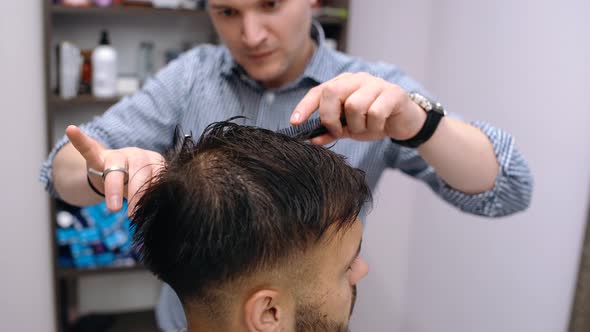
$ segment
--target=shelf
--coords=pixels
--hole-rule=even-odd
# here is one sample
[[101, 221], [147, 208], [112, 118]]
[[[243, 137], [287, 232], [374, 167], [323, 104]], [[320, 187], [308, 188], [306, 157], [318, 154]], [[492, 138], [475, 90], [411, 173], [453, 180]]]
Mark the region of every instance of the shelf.
[[338, 26], [346, 24], [347, 19], [338, 17], [328, 16], [319, 16], [313, 18], [318, 21], [320, 24], [325, 25], [330, 25], [335, 26], [333, 25], [338, 25]]
[[[79, 16], [77, 15], [102, 16], [111, 16], [115, 15], [126, 16], [156, 15], [160, 16], [163, 15], [176, 17], [187, 16], [201, 17], [207, 15], [205, 10], [171, 9], [164, 8], [142, 7], [119, 6], [105, 7], [70, 7], [58, 5], [53, 5], [50, 12], [54, 15]], [[342, 25], [346, 23], [347, 19], [342, 17], [321, 15], [314, 18], [323, 24], [330, 25]]]
[[79, 321], [66, 330], [85, 331], [123, 332], [158, 332], [154, 309], [148, 309], [139, 311], [127, 312], [99, 313], [90, 313], [79, 318]]
[[115, 317], [115, 321], [114, 325], [109, 328], [106, 332], [131, 332], [135, 331], [148, 332], [156, 332], [160, 330], [157, 327], [154, 310], [144, 311], [132, 312], [116, 314]]
[[72, 7], [57, 5], [53, 5], [50, 9], [51, 14], [56, 15], [91, 15], [110, 16], [114, 15], [127, 16], [134, 16], [147, 15], [152, 16], [156, 15], [159, 16], [163, 15], [176, 17], [187, 16], [191, 16], [196, 17], [205, 16], [206, 12], [204, 10], [176, 9], [160, 8], [146, 7], [124, 6], [98, 7]]
[[121, 100], [121, 97], [105, 98], [97, 98], [91, 95], [82, 95], [69, 99], [64, 99], [58, 96], [50, 95], [49, 102], [51, 106], [61, 107], [86, 106], [98, 106], [107, 107], [112, 105], [116, 103]]
[[110, 267], [86, 268], [82, 269], [72, 268], [58, 268], [58, 273], [59, 277], [64, 278], [77, 278], [81, 276], [101, 275], [105, 274], [122, 273], [126, 272], [147, 271], [144, 266], [138, 264], [132, 266]]

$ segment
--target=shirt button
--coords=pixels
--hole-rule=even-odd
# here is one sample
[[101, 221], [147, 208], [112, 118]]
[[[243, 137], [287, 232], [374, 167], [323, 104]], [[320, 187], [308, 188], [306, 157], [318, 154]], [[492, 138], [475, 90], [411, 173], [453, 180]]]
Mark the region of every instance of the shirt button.
[[271, 104], [272, 104], [275, 98], [275, 95], [276, 94], [268, 92], [270, 93], [265, 93], [264, 100], [265, 98], [266, 103]]

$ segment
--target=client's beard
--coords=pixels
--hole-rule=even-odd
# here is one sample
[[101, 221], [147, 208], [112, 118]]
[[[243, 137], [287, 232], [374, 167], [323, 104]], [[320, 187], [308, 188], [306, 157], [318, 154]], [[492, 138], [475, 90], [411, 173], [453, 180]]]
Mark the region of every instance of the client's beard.
[[356, 300], [357, 290], [355, 284], [352, 288], [352, 295], [349, 319], [345, 322], [337, 322], [327, 317], [327, 314], [321, 312], [318, 305], [312, 305], [308, 304], [302, 305], [298, 304], [296, 308], [296, 332], [349, 332], [348, 322], [353, 312]]
[[352, 298], [350, 311], [349, 320], [352, 315], [354, 310], [354, 309], [356, 301], [357, 293], [357, 289], [356, 285], [353, 285], [352, 288]]

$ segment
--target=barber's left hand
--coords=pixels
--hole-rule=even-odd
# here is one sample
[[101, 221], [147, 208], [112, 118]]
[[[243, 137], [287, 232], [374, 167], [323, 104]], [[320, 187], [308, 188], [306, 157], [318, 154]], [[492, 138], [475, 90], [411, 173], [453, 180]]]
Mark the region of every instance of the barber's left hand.
[[[366, 73], [343, 73], [335, 78], [311, 89], [300, 102], [292, 113], [290, 121], [292, 125], [298, 125], [307, 120], [312, 113], [319, 110], [322, 123], [330, 132], [310, 141], [315, 144], [326, 144], [340, 138], [348, 137], [356, 140], [369, 141], [389, 137], [399, 140], [408, 139], [416, 135], [423, 125], [427, 114], [416, 104], [410, 100], [408, 94], [401, 87]], [[346, 119], [347, 126], [343, 128], [340, 119], [342, 111]]]

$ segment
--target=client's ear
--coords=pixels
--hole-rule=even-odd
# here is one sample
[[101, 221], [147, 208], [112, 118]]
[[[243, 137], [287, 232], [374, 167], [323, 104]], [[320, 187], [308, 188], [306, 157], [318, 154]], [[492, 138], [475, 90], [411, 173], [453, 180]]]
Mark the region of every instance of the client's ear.
[[277, 291], [268, 289], [264, 289], [256, 292], [249, 297], [244, 306], [244, 317], [247, 329], [251, 332], [270, 332], [282, 330], [290, 330], [289, 326], [293, 320], [294, 313], [292, 313], [293, 309], [288, 300]]

